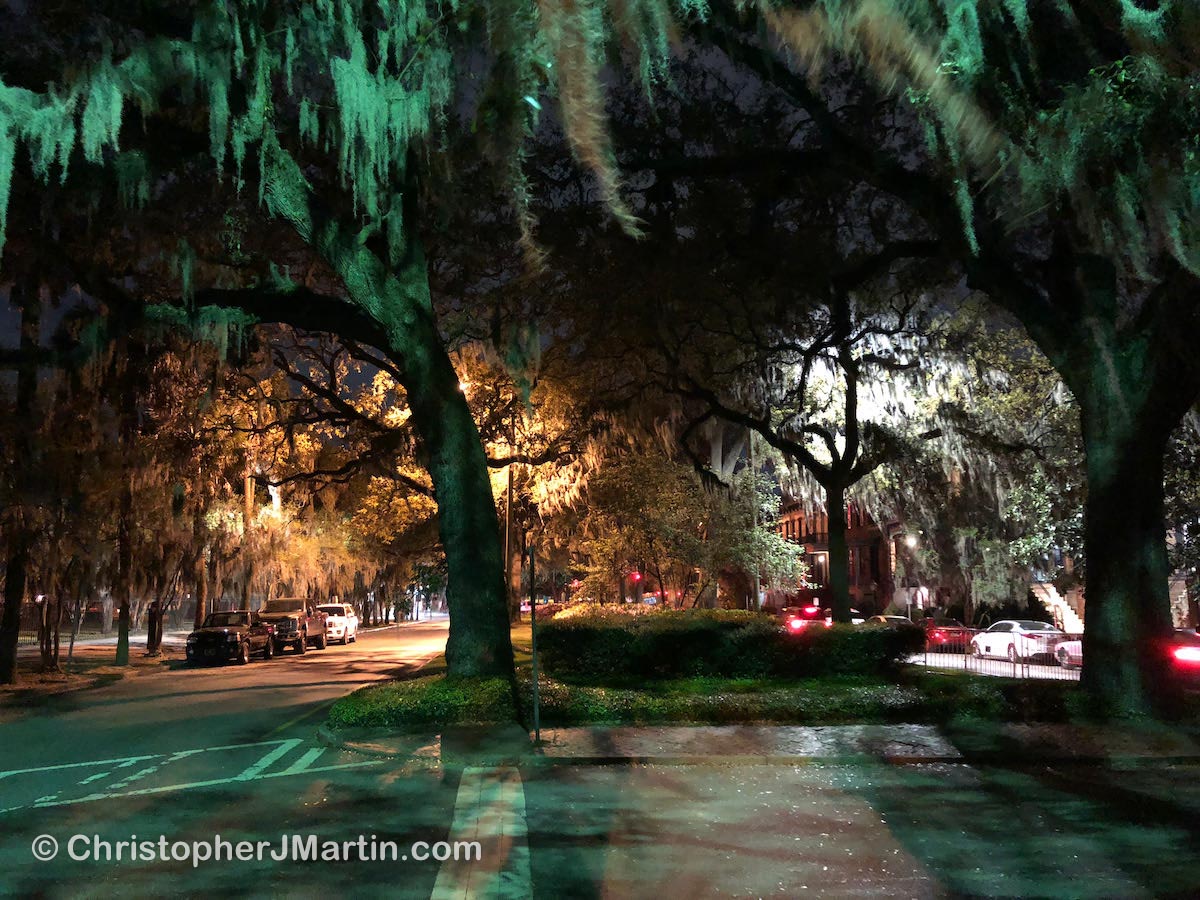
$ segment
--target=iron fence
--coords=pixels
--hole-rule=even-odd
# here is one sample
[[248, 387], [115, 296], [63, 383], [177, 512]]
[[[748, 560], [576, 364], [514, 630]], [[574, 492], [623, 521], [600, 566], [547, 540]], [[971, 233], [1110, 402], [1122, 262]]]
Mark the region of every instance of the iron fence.
[[1030, 635], [1017, 639], [1011, 634], [1000, 633], [985, 637], [983, 631], [964, 628], [927, 631], [925, 650], [911, 661], [936, 669], [958, 670], [999, 677], [1078, 681], [1082, 659], [1082, 635], [1067, 634]]

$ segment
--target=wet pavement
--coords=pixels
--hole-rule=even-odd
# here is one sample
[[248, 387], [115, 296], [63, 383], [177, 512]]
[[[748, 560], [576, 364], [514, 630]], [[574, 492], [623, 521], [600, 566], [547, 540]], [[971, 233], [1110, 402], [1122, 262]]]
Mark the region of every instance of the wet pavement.
[[[1200, 745], [1191, 729], [962, 724], [944, 731], [926, 726], [771, 726], [547, 729], [537, 749], [519, 729], [398, 736], [392, 733], [332, 734], [319, 728], [329, 702], [353, 689], [417, 665], [445, 643], [444, 624], [372, 634], [353, 646], [242, 667], [155, 673], [53, 702], [0, 723], [0, 895], [44, 897], [198, 895], [265, 897], [561, 898], [788, 897], [1200, 897]], [[333, 857], [276, 860], [71, 859], [70, 842], [153, 840], [161, 834], [173, 841], [266, 841], [273, 851], [284, 836], [312, 836], [335, 843]], [[418, 842], [478, 845], [479, 858], [415, 858]], [[367, 859], [346, 846], [358, 837], [400, 848], [406, 858]], [[35, 858], [43, 834], [60, 845], [53, 861]]]

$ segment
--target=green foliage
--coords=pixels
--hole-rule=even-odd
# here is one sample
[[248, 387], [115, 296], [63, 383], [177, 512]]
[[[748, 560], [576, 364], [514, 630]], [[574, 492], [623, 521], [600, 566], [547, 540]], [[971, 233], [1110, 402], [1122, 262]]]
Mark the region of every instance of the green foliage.
[[[532, 227], [522, 163], [542, 91], [559, 86], [565, 126], [576, 156], [597, 177], [605, 203], [627, 230], [636, 231], [636, 222], [623, 202], [606, 122], [600, 70], [614, 37], [626, 41], [647, 84], [657, 80], [668, 55], [673, 8], [662, 0], [637, 0], [617, 6], [614, 15], [601, 3], [484, 4], [490, 26], [480, 42], [471, 22], [480, 5], [356, 0], [262, 4], [253, 0], [216, 0], [195, 7], [190, 37], [124, 34], [116, 21], [102, 43], [110, 48], [97, 58], [77, 60], [43, 91], [0, 84], [0, 251], [17, 146], [28, 147], [36, 176], [45, 179], [56, 162], [65, 180], [68, 160], [77, 147], [89, 164], [107, 165], [119, 149], [126, 108], [134, 104], [146, 115], [180, 99], [205, 109], [211, 157], [219, 171], [231, 156], [237, 185], [243, 185], [247, 156], [257, 154], [264, 181], [281, 147], [316, 143], [321, 136], [336, 154], [338, 174], [371, 232], [390, 224], [392, 247], [399, 246], [399, 222], [392, 218], [395, 185], [404, 184], [409, 157], [443, 125], [462, 76], [456, 68], [456, 53], [476, 65], [480, 54], [493, 57], [490, 94], [504, 99], [488, 106], [501, 137], [498, 143], [527, 236]], [[116, 39], [127, 49], [118, 62], [110, 47]], [[688, 0], [677, 7], [686, 15], [702, 8]]]
[[[798, 681], [746, 678], [733, 679], [706, 677], [659, 681], [646, 688], [581, 685], [545, 677], [539, 680], [540, 715], [543, 723], [556, 726], [618, 724], [729, 724], [771, 722], [809, 725], [876, 722], [928, 722], [927, 698], [918, 690], [877, 678], [847, 676]], [[531, 714], [531, 681], [526, 678], [520, 682], [527, 720]]]
[[[1200, 130], [1200, 87], [1195, 50], [1200, 27], [1200, 7], [1193, 3], [1138, 4], [1135, 0], [1119, 0], [1119, 17], [1092, 10], [1085, 26], [1069, 2], [1035, 5], [1023, 0], [822, 0], [799, 9], [779, 4], [766, 14], [767, 22], [817, 78], [834, 52], [862, 64], [886, 91], [904, 92], [930, 127], [931, 142], [956, 178], [956, 197], [968, 240], [974, 245], [974, 185], [967, 181], [967, 167], [993, 187], [988, 197], [1017, 221], [1046, 208], [1067, 204], [1096, 249], [1125, 262], [1133, 273], [1143, 275], [1150, 255], [1165, 251], [1194, 273], [1200, 273], [1200, 163], [1196, 137]], [[1061, 46], [1071, 46], [1080, 65], [1040, 64]], [[1128, 54], [1114, 59], [1112, 50], [1123, 46]], [[1108, 20], [1094, 28], [1093, 16]]]
[[866, 674], [887, 671], [920, 646], [922, 636], [889, 629], [838, 627], [829, 629], [816, 627], [801, 635], [785, 634], [773, 617], [743, 611], [691, 610], [630, 617], [601, 609], [588, 614], [550, 620], [539, 633], [539, 645], [548, 672], [559, 677], [587, 681], [634, 681], [692, 676], [759, 677], [774, 675], [797, 677], [824, 674]]
[[511, 686], [506, 680], [498, 678], [459, 678], [443, 676], [431, 676], [422, 678], [363, 688], [337, 701], [330, 710], [328, 723], [335, 728], [364, 727], [410, 727], [416, 730], [454, 725], [501, 724], [517, 721]]

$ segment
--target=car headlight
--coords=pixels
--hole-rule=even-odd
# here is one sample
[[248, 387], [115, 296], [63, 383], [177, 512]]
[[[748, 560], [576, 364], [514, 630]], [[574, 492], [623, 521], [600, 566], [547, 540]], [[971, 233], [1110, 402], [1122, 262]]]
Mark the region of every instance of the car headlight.
[[188, 644], [194, 644], [198, 642], [198, 635], [194, 634], [189, 634], [187, 641]]

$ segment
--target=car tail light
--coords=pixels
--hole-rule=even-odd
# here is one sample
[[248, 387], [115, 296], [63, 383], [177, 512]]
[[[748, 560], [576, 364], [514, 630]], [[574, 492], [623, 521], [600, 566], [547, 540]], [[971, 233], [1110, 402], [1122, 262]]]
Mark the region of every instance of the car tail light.
[[944, 639], [944, 635], [942, 631], [934, 631], [932, 636], [936, 639]]
[[805, 620], [793, 618], [788, 621], [788, 628], [792, 631], [801, 631], [806, 627], [807, 623]]
[[1174, 649], [1173, 654], [1174, 659], [1178, 662], [1190, 665], [1200, 665], [1200, 646], [1181, 646]]

